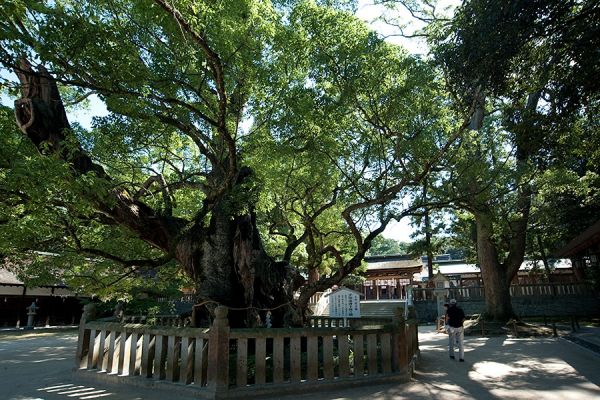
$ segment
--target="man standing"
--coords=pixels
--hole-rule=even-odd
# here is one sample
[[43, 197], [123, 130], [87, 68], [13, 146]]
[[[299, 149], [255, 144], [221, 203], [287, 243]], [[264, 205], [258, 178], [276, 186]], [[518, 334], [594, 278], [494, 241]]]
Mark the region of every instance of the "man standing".
[[449, 302], [449, 306], [446, 315], [446, 324], [450, 327], [448, 328], [449, 340], [449, 355], [451, 359], [455, 359], [454, 352], [454, 344], [457, 343], [459, 354], [459, 361], [464, 363], [464, 331], [463, 324], [465, 319], [465, 315], [462, 309], [456, 305], [456, 300], [452, 298]]

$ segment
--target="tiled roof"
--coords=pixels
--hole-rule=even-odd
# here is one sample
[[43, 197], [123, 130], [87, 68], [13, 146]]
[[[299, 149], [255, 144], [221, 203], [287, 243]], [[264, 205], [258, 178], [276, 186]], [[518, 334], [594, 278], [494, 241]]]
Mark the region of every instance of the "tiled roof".
[[388, 260], [368, 261], [367, 271], [368, 269], [369, 271], [374, 270], [401, 269], [412, 269], [416, 267], [421, 268], [422, 264], [420, 260], [412, 259], [399, 259], [397, 260]]
[[[480, 272], [480, 268], [475, 264], [469, 264], [462, 262], [456, 262], [439, 262], [434, 264], [442, 274], [447, 275], [475, 274]], [[571, 262], [567, 259], [552, 259], [550, 262], [552, 268], [559, 269], [566, 269], [571, 268]], [[521, 265], [519, 269], [520, 272], [526, 272], [531, 270], [537, 262], [537, 269], [543, 269], [544, 267], [541, 261], [530, 261], [526, 260]], [[425, 265], [421, 273], [421, 277], [428, 277], [427, 267]]]

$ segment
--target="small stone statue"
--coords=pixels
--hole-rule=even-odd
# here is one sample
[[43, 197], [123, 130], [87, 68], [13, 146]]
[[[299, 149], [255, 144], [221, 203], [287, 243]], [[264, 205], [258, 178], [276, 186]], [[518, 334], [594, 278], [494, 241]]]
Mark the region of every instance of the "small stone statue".
[[267, 311], [265, 319], [265, 324], [266, 328], [271, 328], [272, 326], [272, 316], [271, 311]]
[[116, 320], [120, 322], [123, 320], [124, 312], [124, 307], [123, 303], [119, 302], [118, 302], [115, 307], [114, 313], [113, 315]]

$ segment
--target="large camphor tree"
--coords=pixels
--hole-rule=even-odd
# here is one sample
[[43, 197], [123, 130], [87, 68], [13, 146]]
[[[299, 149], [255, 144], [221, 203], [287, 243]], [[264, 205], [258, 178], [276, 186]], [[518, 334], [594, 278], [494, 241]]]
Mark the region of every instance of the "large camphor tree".
[[[274, 325], [301, 324], [311, 294], [342, 282], [359, 267], [372, 242], [393, 218], [400, 218], [410, 211], [398, 196], [408, 195], [453, 146], [468, 124], [469, 114], [453, 118], [431, 66], [382, 41], [349, 13], [308, 2], [223, 1], [219, 2], [146, 0], [40, 1], [2, 1], [0, 29], [0, 63], [19, 77], [14, 112], [18, 127], [28, 141], [17, 138], [7, 122], [11, 110], [2, 109], [2, 137], [0, 233], [2, 240], [0, 251], [7, 257], [28, 258], [29, 278], [43, 279], [55, 274], [77, 289], [110, 298], [131, 287], [134, 277], [146, 282], [146, 291], [169, 285], [193, 285], [198, 302], [210, 307], [220, 303], [232, 307], [232, 326], [261, 325], [265, 310], [272, 310]], [[90, 130], [70, 121], [66, 109], [93, 94], [107, 106], [108, 115], [95, 119]], [[48, 252], [43, 270], [35, 260], [41, 251]]]

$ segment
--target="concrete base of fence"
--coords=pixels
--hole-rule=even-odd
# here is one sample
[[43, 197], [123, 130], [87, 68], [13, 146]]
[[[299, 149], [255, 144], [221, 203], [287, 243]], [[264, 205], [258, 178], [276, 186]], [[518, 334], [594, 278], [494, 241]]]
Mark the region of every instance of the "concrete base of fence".
[[78, 368], [73, 369], [73, 375], [76, 380], [94, 384], [100, 383], [110, 386], [127, 386], [155, 391], [164, 391], [166, 396], [180, 400], [193, 399], [204, 399], [208, 400], [221, 399], [253, 398], [263, 396], [271, 396], [323, 391], [332, 391], [338, 388], [348, 388], [369, 385], [377, 385], [389, 383], [407, 383], [414, 375], [420, 359], [420, 350], [409, 361], [407, 369], [404, 373], [395, 373], [382, 376], [358, 378], [339, 378], [332, 381], [322, 380], [314, 382], [306, 381], [295, 383], [290, 382], [278, 384], [253, 385], [242, 388], [230, 389], [223, 393], [216, 392], [206, 387], [199, 387], [164, 381], [159, 381], [139, 376], [126, 376], [115, 374], [108, 374], [103, 371]]
[[165, 398], [175, 398], [179, 400], [204, 399], [209, 400], [215, 399], [214, 393], [209, 392], [206, 388], [198, 389], [186, 385], [165, 381], [159, 381], [146, 378], [139, 376], [124, 376], [116, 374], [108, 374], [96, 370], [78, 369], [74, 369], [73, 374], [74, 381], [90, 384], [101, 384], [110, 388], [111, 386], [130, 387], [134, 390], [139, 389], [143, 389], [154, 392], [159, 391], [164, 391]]

